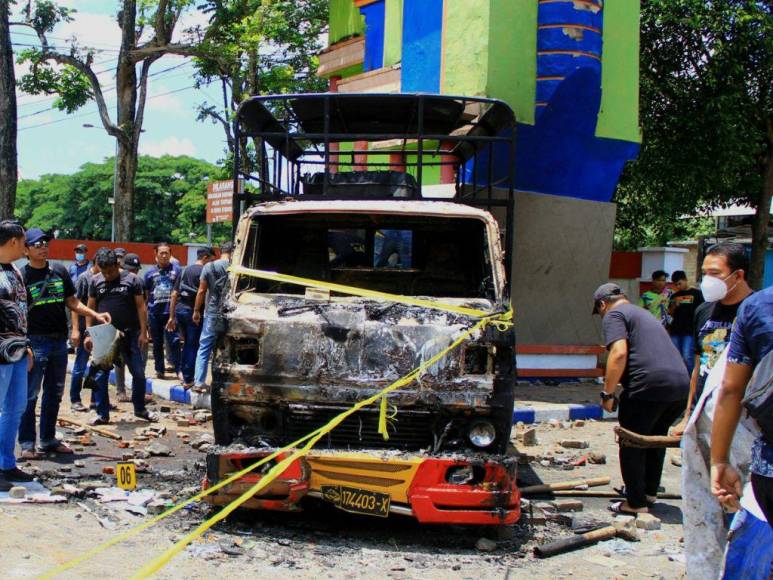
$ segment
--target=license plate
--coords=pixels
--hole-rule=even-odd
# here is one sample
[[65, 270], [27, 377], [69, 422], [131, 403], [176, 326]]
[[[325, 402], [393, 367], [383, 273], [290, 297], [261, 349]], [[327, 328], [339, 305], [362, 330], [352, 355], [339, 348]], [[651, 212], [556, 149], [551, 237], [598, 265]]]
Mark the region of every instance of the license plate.
[[387, 517], [389, 513], [391, 497], [387, 494], [362, 489], [343, 486], [322, 486], [322, 493], [323, 499], [333, 504], [340, 509], [353, 513], [369, 515], [381, 517]]

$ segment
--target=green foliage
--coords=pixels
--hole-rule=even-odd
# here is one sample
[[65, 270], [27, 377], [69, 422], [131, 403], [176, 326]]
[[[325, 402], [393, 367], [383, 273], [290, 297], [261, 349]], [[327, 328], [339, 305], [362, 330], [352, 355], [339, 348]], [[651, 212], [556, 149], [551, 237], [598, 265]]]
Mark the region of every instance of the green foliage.
[[[136, 180], [135, 227], [135, 240], [146, 242], [166, 240], [178, 243], [207, 240], [205, 217], [207, 180], [228, 178], [228, 170], [204, 161], [185, 156], [176, 157], [165, 156], [160, 158], [140, 157]], [[28, 227], [39, 227], [46, 230], [58, 229], [62, 238], [110, 240], [111, 207], [107, 200], [113, 195], [114, 158], [110, 158], [101, 163], [86, 163], [73, 175], [48, 174], [34, 180], [21, 180], [18, 187], [16, 215]], [[230, 222], [213, 226], [213, 240], [217, 242], [230, 238]]]
[[668, 240], [704, 232], [707, 224], [679, 218], [698, 215], [702, 209], [719, 207], [735, 202], [758, 203], [762, 194], [765, 159], [773, 153], [767, 130], [773, 120], [773, 11], [769, 2], [754, 0], [643, 0], [641, 18], [641, 115], [643, 143], [639, 159], [624, 172], [614, 199], [618, 204], [616, 243], [622, 248], [651, 243], [660, 244]]
[[69, 22], [73, 20], [72, 14], [78, 12], [74, 9], [60, 6], [57, 3], [50, 0], [38, 0], [34, 2], [28, 2], [23, 11], [26, 18], [35, 30], [51, 32], [58, 23], [63, 22]]

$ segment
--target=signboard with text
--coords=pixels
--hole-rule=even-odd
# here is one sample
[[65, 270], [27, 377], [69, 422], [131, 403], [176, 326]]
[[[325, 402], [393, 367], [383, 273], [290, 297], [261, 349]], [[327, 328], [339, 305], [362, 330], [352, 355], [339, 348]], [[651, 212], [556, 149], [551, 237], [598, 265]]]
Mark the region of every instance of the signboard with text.
[[[233, 220], [233, 180], [221, 180], [208, 183], [207, 192], [207, 201], [206, 222], [211, 224], [229, 221]], [[239, 189], [243, 192], [243, 180], [239, 180]]]

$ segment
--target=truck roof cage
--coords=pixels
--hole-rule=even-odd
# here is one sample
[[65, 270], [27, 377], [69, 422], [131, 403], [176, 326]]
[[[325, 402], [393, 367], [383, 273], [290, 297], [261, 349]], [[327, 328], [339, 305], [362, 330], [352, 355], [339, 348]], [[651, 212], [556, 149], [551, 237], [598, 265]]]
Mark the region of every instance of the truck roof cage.
[[[236, 112], [234, 168], [234, 227], [247, 204], [290, 197], [301, 199], [356, 199], [393, 198], [452, 201], [496, 210], [504, 230], [508, 275], [512, 243], [514, 166], [515, 162], [515, 114], [505, 102], [496, 99], [427, 94], [320, 93], [261, 96], [252, 97], [241, 104]], [[429, 167], [453, 177], [453, 195], [423, 196]], [[504, 158], [506, 174], [494, 170], [495, 159]], [[254, 148], [251, 155], [247, 142], [251, 140]]]

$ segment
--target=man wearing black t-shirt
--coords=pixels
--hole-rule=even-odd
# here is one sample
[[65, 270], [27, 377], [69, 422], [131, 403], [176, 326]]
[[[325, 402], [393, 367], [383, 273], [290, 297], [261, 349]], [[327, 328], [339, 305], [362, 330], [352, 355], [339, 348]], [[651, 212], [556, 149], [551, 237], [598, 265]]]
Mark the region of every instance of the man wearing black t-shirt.
[[[622, 385], [618, 418], [621, 427], [643, 435], [666, 435], [669, 428], [679, 416], [684, 406], [689, 386], [689, 377], [680, 356], [661, 323], [645, 310], [630, 303], [618, 285], [607, 283], [598, 288], [594, 295], [594, 314], [601, 314], [605, 344], [609, 352], [606, 366], [604, 388], [601, 394], [602, 405], [608, 412], [613, 410], [617, 385]], [[655, 502], [661, 478], [665, 452], [663, 448], [642, 449], [624, 446], [619, 446], [620, 464], [626, 492], [626, 500], [609, 507], [616, 513], [648, 513], [648, 506]]]
[[[123, 333], [119, 348], [121, 356], [132, 376], [132, 400], [135, 416], [150, 421], [157, 421], [156, 416], [145, 408], [146, 379], [142, 351], [148, 340], [147, 319], [147, 312], [144, 300], [144, 287], [137, 276], [129, 272], [120, 270], [115, 252], [108, 249], [101, 249], [97, 255], [96, 260], [101, 272], [94, 276], [89, 287], [89, 307], [101, 313], [109, 313], [112, 319], [112, 324]], [[98, 415], [90, 422], [94, 425], [108, 424], [110, 405], [108, 394], [109, 369], [98, 369], [94, 379], [96, 385], [94, 391]], [[85, 339], [85, 348], [91, 352], [93, 345], [91, 336]], [[92, 326], [91, 321], [87, 319], [87, 327]]]
[[195, 366], [202, 326], [193, 322], [193, 313], [203, 267], [208, 262], [216, 256], [212, 247], [205, 247], [197, 250], [197, 262], [185, 267], [175, 281], [170, 304], [170, 315], [166, 329], [170, 332], [179, 331], [184, 341], [181, 359], [181, 370], [183, 377], [183, 385], [186, 390], [193, 386]]
[[708, 251], [702, 265], [703, 278], [701, 288], [706, 302], [696, 309], [694, 325], [695, 361], [690, 384], [690, 390], [684, 417], [672, 432], [678, 435], [683, 433], [693, 408], [702, 394], [705, 382], [711, 370], [730, 341], [732, 329], [740, 305], [753, 292], [746, 280], [746, 274], [748, 270], [748, 259], [743, 245], [734, 243], [721, 243], [711, 247]]
[[691, 373], [694, 365], [694, 317], [696, 309], [704, 302], [702, 293], [698, 290], [689, 286], [686, 273], [680, 270], [672, 272], [671, 278], [677, 289], [670, 298], [669, 313], [672, 318], [669, 331], [672, 341], [682, 356], [689, 373]]
[[28, 482], [33, 480], [33, 476], [19, 469], [16, 462], [15, 445], [20, 420], [26, 406], [27, 396], [27, 374], [33, 364], [32, 353], [27, 344], [27, 295], [21, 275], [13, 263], [24, 255], [25, 231], [16, 220], [1, 220], [0, 225], [0, 491], [6, 492], [17, 482]]
[[29, 261], [22, 271], [27, 293], [28, 315], [28, 338], [34, 355], [35, 363], [28, 376], [28, 401], [19, 429], [19, 441], [24, 459], [34, 459], [41, 456], [36, 449], [36, 426], [35, 413], [38, 396], [42, 385], [42, 397], [40, 415], [40, 447], [43, 452], [71, 454], [72, 450], [55, 437], [58, 414], [63, 393], [67, 366], [67, 313], [65, 306], [81, 316], [95, 317], [102, 322], [109, 322], [109, 315], [100, 315], [83, 305], [75, 296], [75, 289], [68, 272], [61, 264], [47, 261], [50, 237], [37, 227], [26, 231], [26, 249]]

